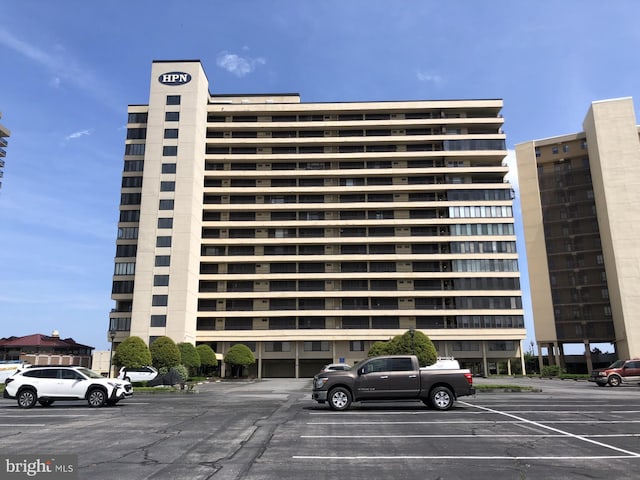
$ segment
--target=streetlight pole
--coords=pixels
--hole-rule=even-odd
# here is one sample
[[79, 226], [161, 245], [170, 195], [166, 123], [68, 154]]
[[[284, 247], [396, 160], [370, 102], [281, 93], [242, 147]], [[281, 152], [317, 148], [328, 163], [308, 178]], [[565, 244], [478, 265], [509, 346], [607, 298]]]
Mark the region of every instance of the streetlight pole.
[[113, 349], [113, 345], [116, 334], [116, 330], [110, 330], [109, 332], [109, 336], [111, 344], [110, 354], [109, 361], [109, 370], [108, 377], [111, 377], [112, 371], [112, 367]]
[[410, 328], [409, 333], [410, 331], [411, 340], [412, 354], [415, 355], [415, 344], [414, 342], [415, 330], [414, 328]]

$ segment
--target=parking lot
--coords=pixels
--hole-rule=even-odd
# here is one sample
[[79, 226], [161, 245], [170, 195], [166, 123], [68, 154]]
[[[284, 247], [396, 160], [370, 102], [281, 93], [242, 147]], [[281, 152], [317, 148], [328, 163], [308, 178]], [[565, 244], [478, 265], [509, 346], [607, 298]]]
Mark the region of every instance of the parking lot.
[[496, 380], [478, 379], [477, 383], [509, 382], [530, 385], [542, 391], [518, 393], [483, 393], [460, 399], [452, 411], [431, 411], [418, 402], [404, 402], [357, 404], [348, 412], [335, 412], [310, 400], [310, 380], [275, 379], [258, 382], [224, 382], [201, 385], [197, 394], [137, 395], [113, 408], [89, 409], [84, 402], [60, 402], [50, 408], [18, 409], [14, 401], [0, 400], [0, 451], [9, 454], [78, 454], [80, 478], [113, 479], [270, 479], [274, 478], [355, 479], [568, 479], [589, 478], [636, 479], [640, 468], [640, 386], [601, 387], [585, 382], [522, 379]]

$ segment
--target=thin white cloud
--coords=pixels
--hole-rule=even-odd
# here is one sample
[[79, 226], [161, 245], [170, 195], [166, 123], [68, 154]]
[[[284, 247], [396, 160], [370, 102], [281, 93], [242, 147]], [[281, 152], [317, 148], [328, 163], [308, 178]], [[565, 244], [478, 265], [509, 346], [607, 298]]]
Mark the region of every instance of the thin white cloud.
[[67, 141], [85, 136], [91, 135], [93, 133], [93, 129], [86, 129], [88, 130], [83, 130], [72, 133], [68, 135], [63, 139]]
[[420, 82], [436, 84], [437, 85], [444, 83], [444, 78], [441, 76], [432, 72], [422, 71], [417, 72], [417, 77]]
[[[216, 62], [218, 66], [239, 77], [243, 77], [255, 70], [257, 66], [266, 64], [266, 59], [260, 57], [254, 58], [242, 56], [224, 51], [218, 54]], [[244, 47], [242, 51], [248, 51], [248, 47]]]
[[110, 90], [92, 71], [87, 65], [83, 65], [65, 51], [62, 46], [57, 45], [47, 50], [28, 43], [0, 26], [0, 45], [10, 48], [44, 68], [51, 76], [48, 84], [54, 88], [59, 88], [64, 82], [79, 88], [93, 96], [101, 99], [111, 107], [112, 103], [107, 97]]

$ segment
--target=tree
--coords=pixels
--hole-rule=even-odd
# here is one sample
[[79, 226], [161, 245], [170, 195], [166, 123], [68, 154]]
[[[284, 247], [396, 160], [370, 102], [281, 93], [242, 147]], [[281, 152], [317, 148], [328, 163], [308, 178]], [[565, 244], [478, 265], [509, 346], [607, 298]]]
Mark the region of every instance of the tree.
[[196, 350], [199, 356], [200, 360], [201, 367], [204, 371], [208, 373], [210, 367], [214, 367], [218, 365], [218, 361], [215, 353], [213, 349], [209, 345], [205, 344], [201, 344], [196, 346]]
[[387, 355], [388, 353], [388, 342], [384, 341], [378, 341], [373, 344], [369, 350], [368, 355], [370, 357], [374, 356]]
[[251, 350], [246, 345], [240, 344], [236, 344], [228, 350], [224, 357], [224, 361], [231, 366], [233, 376], [242, 376], [242, 368], [255, 363], [255, 358]]
[[200, 357], [194, 345], [188, 342], [182, 342], [177, 345], [181, 355], [181, 364], [185, 366], [188, 370], [190, 374], [193, 374], [197, 368], [199, 368], [201, 364]]
[[430, 338], [420, 331], [416, 330], [410, 330], [401, 335], [396, 336], [387, 342], [378, 342], [374, 343], [369, 351], [368, 356], [385, 355], [401, 355], [412, 354], [417, 355], [420, 367], [434, 364], [437, 360], [437, 351]]
[[152, 363], [152, 359], [150, 351], [143, 339], [136, 336], [131, 336], [126, 338], [123, 342], [118, 345], [114, 354], [113, 363], [119, 367], [137, 368], [149, 365]]
[[181, 356], [180, 351], [174, 341], [170, 338], [165, 336], [160, 336], [150, 345], [150, 349], [153, 365], [153, 366], [159, 369], [164, 367], [169, 368], [179, 365], [181, 362]]

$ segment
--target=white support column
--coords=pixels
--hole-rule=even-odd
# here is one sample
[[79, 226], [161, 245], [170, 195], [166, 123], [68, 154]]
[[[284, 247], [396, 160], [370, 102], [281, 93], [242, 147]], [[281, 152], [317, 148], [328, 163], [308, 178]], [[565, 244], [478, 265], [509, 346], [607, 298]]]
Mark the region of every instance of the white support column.
[[526, 377], [526, 364], [524, 354], [524, 340], [520, 340], [520, 355], [521, 367], [522, 375]]
[[489, 374], [488, 369], [488, 365], [486, 353], [486, 340], [482, 340], [482, 350], [483, 370], [483, 375], [488, 378]]
[[258, 341], [256, 346], [258, 351], [257, 350], [258, 358], [258, 367], [257, 376], [259, 380], [262, 380], [262, 366], [263, 368], [262, 361], [262, 342]]

